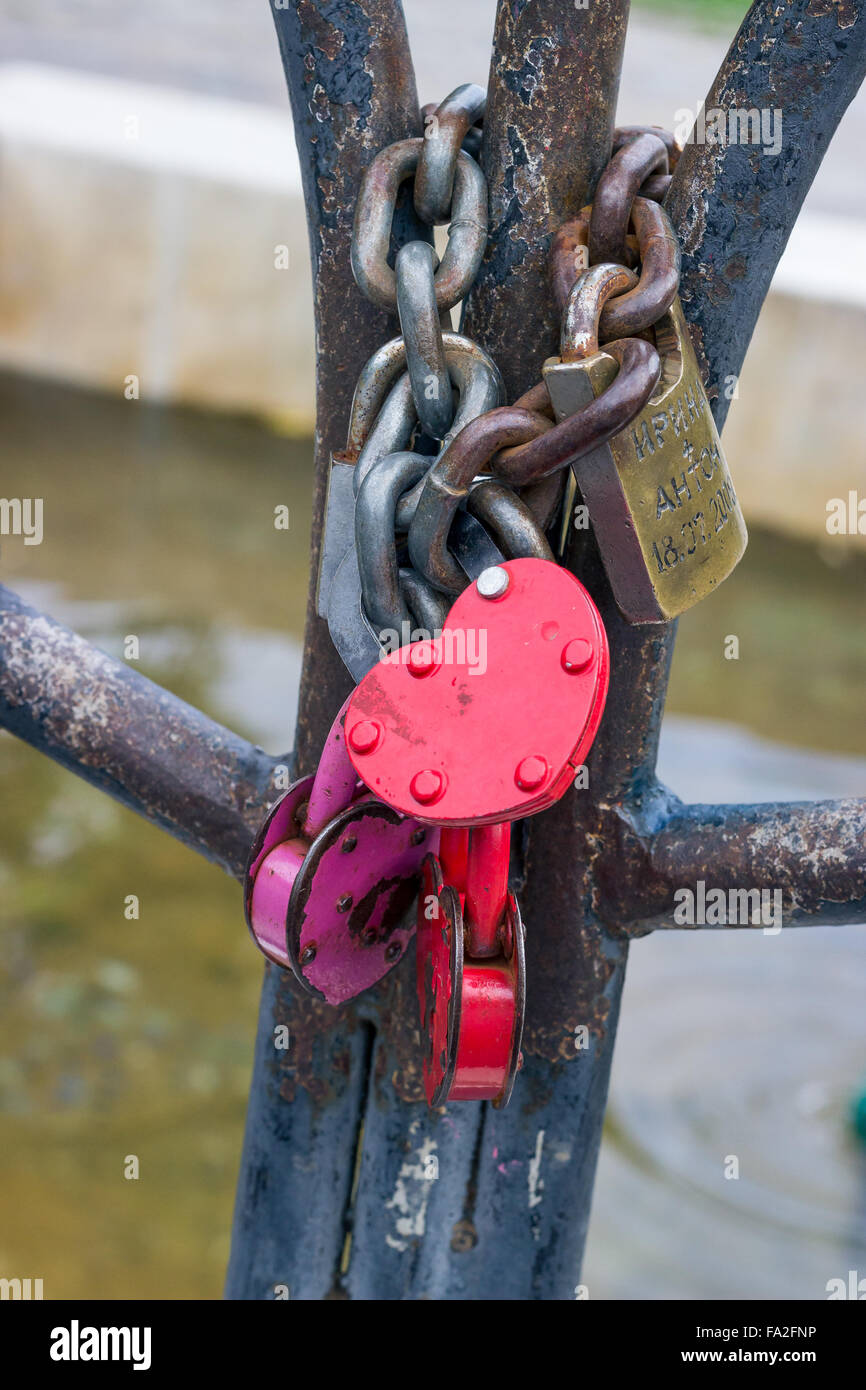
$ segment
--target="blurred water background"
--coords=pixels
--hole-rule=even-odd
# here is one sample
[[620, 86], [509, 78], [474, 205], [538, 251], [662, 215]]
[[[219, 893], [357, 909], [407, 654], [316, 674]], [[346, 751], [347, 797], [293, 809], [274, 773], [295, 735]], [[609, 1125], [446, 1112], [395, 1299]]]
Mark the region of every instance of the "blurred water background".
[[[5, 734], [0, 736], [0, 1275], [43, 1278], [48, 1298], [213, 1298], [222, 1291], [262, 967], [244, 928], [238, 886], [169, 838]], [[850, 1123], [851, 1102], [866, 1079], [866, 930], [853, 927], [785, 932], [658, 932], [632, 948], [584, 1278], [592, 1297], [824, 1298], [827, 1280], [866, 1268], [866, 1164]], [[119, 658], [130, 632], [141, 638], [139, 670], [273, 752], [292, 742], [307, 580], [312, 445], [253, 418], [129, 401], [7, 372], [0, 376], [1, 494], [45, 498], [45, 543], [31, 548], [11, 536], [0, 543], [0, 580]], [[849, 548], [752, 527], [750, 550], [732, 579], [681, 622], [662, 744], [661, 775], [685, 799], [715, 801], [856, 795], [866, 788], [866, 555]], [[123, 37], [104, 24], [103, 4], [21, 6], [3, 0], [0, 23], [11, 56], [128, 67], [137, 77], [180, 81], [190, 64], [174, 41], [135, 47], [137, 7]], [[204, 44], [200, 69], [218, 91], [254, 80], [225, 59], [226, 7], [159, 5]], [[250, 47], [263, 85], [281, 79], [266, 12]], [[121, 1179], [125, 1154], [141, 1159], [138, 1182]], [[277, 504], [291, 509], [288, 533], [272, 527]], [[140, 897], [140, 920], [123, 917], [128, 894]], [[724, 659], [727, 635], [740, 637], [739, 660]], [[734, 476], [763, 462], [732, 457]], [[731, 1155], [739, 1158], [739, 1179], [724, 1176]]]

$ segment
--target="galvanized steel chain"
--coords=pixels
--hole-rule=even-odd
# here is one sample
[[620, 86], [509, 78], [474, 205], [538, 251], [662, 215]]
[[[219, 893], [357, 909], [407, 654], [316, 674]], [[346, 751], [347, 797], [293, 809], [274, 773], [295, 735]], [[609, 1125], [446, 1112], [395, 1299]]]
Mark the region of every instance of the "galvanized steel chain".
[[[338, 459], [353, 465], [354, 531], [362, 616], [374, 629], [398, 629], [446, 611], [440, 595], [452, 600], [469, 582], [453, 533], [457, 518], [474, 518], [506, 555], [553, 556], [546, 535], [561, 505], [565, 468], [615, 438], [642, 410], [658, 387], [662, 367], [654, 327], [665, 317], [678, 292], [680, 255], [678, 242], [662, 205], [679, 152], [672, 136], [654, 127], [624, 127], [615, 132], [612, 157], [596, 188], [593, 204], [556, 232], [551, 253], [552, 294], [563, 318], [559, 362], [586, 362], [593, 391], [566, 415], [555, 408], [545, 380], [508, 406], [496, 365], [482, 348], [452, 328], [450, 311], [464, 298], [478, 274], [487, 239], [487, 181], [471, 152], [479, 149], [485, 102], [483, 89], [470, 84], [456, 88], [438, 107], [424, 109], [425, 135], [392, 144], [377, 155], [361, 179], [350, 252], [356, 282], [373, 303], [398, 315], [402, 334], [379, 349], [362, 370], [353, 401], [346, 450]], [[441, 263], [430, 240], [412, 240], [391, 255], [392, 223], [401, 187], [411, 179], [414, 210], [422, 225], [450, 225]]]

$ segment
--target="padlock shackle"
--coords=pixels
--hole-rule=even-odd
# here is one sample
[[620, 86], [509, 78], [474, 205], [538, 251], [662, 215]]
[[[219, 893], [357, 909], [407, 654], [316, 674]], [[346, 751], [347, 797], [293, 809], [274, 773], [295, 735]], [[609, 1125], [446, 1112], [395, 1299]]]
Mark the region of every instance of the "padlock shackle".
[[466, 953], [468, 957], [479, 960], [500, 955], [502, 951], [502, 930], [507, 905], [511, 831], [510, 822], [499, 822], [474, 828], [443, 827], [440, 836], [439, 859], [443, 881], [455, 889], [462, 903]]
[[354, 799], [358, 786], [358, 778], [350, 760], [345, 742], [344, 723], [346, 713], [351, 697], [350, 693], [334, 720], [326, 740], [314, 779], [301, 832], [303, 837], [309, 841], [313, 840], [335, 816], [347, 808]]
[[440, 847], [439, 856], [443, 880], [454, 887], [462, 894], [465, 887], [469, 845], [469, 829], [465, 827], [443, 827], [440, 834]]
[[465, 948], [468, 958], [479, 959], [500, 955], [502, 951], [501, 937], [507, 903], [511, 828], [511, 822], [501, 822], [472, 828], [470, 832], [465, 882], [464, 915]]
[[[464, 906], [477, 904], [477, 893], [459, 893], [453, 882], [444, 881], [441, 861], [432, 853], [424, 860], [418, 906], [417, 985], [422, 1042], [426, 1043], [422, 1077], [428, 1104], [435, 1108], [447, 1101], [488, 1100], [500, 1108], [507, 1104], [519, 1065], [525, 1003], [525, 965], [522, 921], [514, 896], [506, 891], [496, 915], [496, 953], [478, 957], [478, 941], [471, 941]], [[479, 890], [485, 881], [494, 889], [480, 915], [490, 919], [508, 861], [507, 826], [487, 826], [475, 843]], [[459, 870], [461, 853], [472, 831], [451, 829], [442, 831], [442, 846], [453, 869]]]

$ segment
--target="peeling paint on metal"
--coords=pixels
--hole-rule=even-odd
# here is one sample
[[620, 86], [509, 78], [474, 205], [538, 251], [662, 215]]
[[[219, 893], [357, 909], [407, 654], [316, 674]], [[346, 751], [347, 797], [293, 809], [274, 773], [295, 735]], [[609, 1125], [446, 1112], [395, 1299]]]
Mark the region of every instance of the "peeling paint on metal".
[[528, 1204], [530, 1211], [543, 1201], [544, 1182], [540, 1174], [545, 1132], [542, 1128], [538, 1131], [534, 1155], [530, 1160], [528, 1171], [528, 1189], [529, 1195]]
[[[424, 1137], [414, 1152], [414, 1159], [404, 1161], [401, 1165], [392, 1197], [384, 1204], [387, 1211], [395, 1212], [393, 1233], [385, 1231], [385, 1241], [388, 1246], [401, 1252], [408, 1249], [412, 1241], [423, 1238], [426, 1230], [426, 1214], [432, 1191], [433, 1180], [429, 1177], [429, 1162], [439, 1146], [429, 1135]], [[409, 1134], [413, 1136], [419, 1132], [419, 1122], [415, 1121], [410, 1127]]]

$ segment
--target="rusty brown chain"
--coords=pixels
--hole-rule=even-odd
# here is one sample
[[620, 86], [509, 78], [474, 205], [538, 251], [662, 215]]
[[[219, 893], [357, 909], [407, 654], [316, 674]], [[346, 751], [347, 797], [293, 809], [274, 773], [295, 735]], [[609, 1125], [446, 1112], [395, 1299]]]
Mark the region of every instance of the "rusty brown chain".
[[[484, 91], [470, 85], [456, 89], [438, 108], [425, 107], [425, 138], [397, 142], [380, 153], [366, 171], [359, 193], [352, 243], [352, 264], [358, 286], [378, 306], [398, 312], [402, 333], [368, 362], [356, 388], [347, 452], [356, 461], [356, 540], [365, 608], [379, 621], [406, 616], [397, 581], [399, 535], [406, 535], [416, 583], [404, 587], [405, 597], [421, 578], [443, 595], [458, 594], [469, 581], [447, 547], [456, 510], [464, 505], [498, 536], [511, 535], [535, 554], [560, 506], [566, 466], [619, 433], [640, 412], [658, 384], [661, 367], [652, 329], [673, 303], [679, 285], [680, 247], [662, 205], [679, 152], [673, 137], [657, 128], [627, 127], [616, 130], [612, 157], [596, 188], [593, 204], [556, 232], [551, 249], [551, 289], [562, 318], [561, 360], [589, 357], [601, 344], [619, 368], [611, 384], [576, 414], [556, 424], [549, 395], [543, 381], [510, 406], [502, 404], [501, 380], [494, 364], [478, 345], [451, 330], [450, 309], [465, 297], [478, 272], [487, 239], [486, 180], [468, 149], [479, 147]], [[451, 222], [441, 265], [429, 241], [408, 242], [389, 263], [392, 223], [400, 185], [412, 177], [415, 215], [427, 226]], [[382, 464], [387, 468], [387, 484], [377, 488], [364, 480]], [[451, 385], [460, 391], [455, 414]]]

